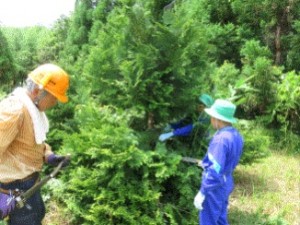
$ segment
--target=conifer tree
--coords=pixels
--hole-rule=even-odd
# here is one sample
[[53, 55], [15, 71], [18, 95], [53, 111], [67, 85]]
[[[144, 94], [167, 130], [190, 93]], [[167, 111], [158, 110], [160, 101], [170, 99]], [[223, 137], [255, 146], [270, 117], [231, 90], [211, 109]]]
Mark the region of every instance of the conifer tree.
[[63, 57], [69, 60], [67, 62], [72, 64], [76, 62], [79, 56], [84, 45], [88, 44], [89, 37], [89, 33], [92, 25], [92, 13], [97, 2], [92, 0], [77, 0], [75, 5], [75, 9], [72, 15], [69, 27], [68, 34], [66, 42], [66, 48], [65, 46]]
[[[289, 52], [292, 52], [293, 46], [289, 45], [291, 36], [295, 31], [296, 33], [294, 22], [300, 19], [299, 15], [300, 7], [299, 1], [281, 0], [276, 1], [270, 0], [266, 0], [260, 1], [256, 0], [252, 1], [245, 1], [237, 0], [232, 2], [233, 10], [237, 17], [238, 24], [241, 28], [242, 36], [247, 39], [255, 37], [265, 45], [269, 47], [273, 55], [273, 60], [276, 65], [282, 65], [287, 66], [287, 59], [290, 63], [297, 60], [296, 58], [288, 59]], [[292, 65], [288, 65], [290, 69]], [[294, 55], [291, 53], [290, 57]], [[297, 67], [296, 63], [294, 66]]]
[[5, 84], [4, 91], [12, 90], [10, 89], [12, 88], [16, 85], [17, 81], [15, 74], [16, 72], [14, 61], [6, 38], [3, 34], [1, 28], [0, 31], [0, 79], [2, 86], [3, 84], [2, 89]]
[[[105, 24], [99, 32], [95, 46], [91, 49], [84, 72], [88, 77], [93, 78], [92, 94], [97, 96], [103, 104], [114, 104], [126, 108], [134, 107], [145, 113], [144, 127], [152, 128], [154, 124], [179, 115], [192, 109], [197, 102], [195, 101], [200, 92], [200, 80], [205, 70], [206, 53], [209, 48], [205, 27], [200, 24], [201, 18], [198, 18], [200, 7], [190, 12], [191, 5], [187, 5], [182, 10], [175, 13], [171, 12], [164, 18], [157, 19], [150, 8], [157, 1], [120, 1], [123, 2], [112, 10]], [[182, 20], [178, 20], [179, 17], [186, 17]]]

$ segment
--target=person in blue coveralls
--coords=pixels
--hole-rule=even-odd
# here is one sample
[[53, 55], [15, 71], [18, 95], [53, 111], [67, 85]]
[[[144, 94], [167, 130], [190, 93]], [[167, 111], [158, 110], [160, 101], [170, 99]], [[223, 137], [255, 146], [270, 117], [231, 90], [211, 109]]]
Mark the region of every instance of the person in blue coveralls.
[[182, 120], [176, 123], [171, 123], [169, 124], [171, 131], [164, 133], [159, 136], [159, 140], [163, 142], [173, 137], [179, 136], [184, 137], [184, 136], [188, 136], [192, 133], [193, 129], [199, 125], [209, 125], [210, 122], [208, 117], [204, 110], [205, 107], [209, 107], [213, 104], [214, 100], [213, 99], [210, 95], [206, 94], [199, 95], [199, 99], [200, 103], [197, 110], [200, 114], [199, 115], [198, 120], [195, 124], [191, 121], [189, 121], [187, 125], [184, 120]]
[[216, 132], [210, 142], [207, 152], [202, 161], [203, 172], [202, 176], [201, 187], [194, 199], [194, 204], [197, 209], [199, 209], [199, 224], [204, 225], [228, 225], [227, 212], [229, 197], [234, 188], [233, 172], [239, 162], [243, 149], [243, 138], [237, 129], [232, 126], [232, 124], [237, 122], [236, 118], [234, 117], [236, 106], [230, 102], [222, 99], [217, 99], [213, 105], [209, 108], [205, 108], [205, 112], [211, 117], [211, 124], [216, 131]]

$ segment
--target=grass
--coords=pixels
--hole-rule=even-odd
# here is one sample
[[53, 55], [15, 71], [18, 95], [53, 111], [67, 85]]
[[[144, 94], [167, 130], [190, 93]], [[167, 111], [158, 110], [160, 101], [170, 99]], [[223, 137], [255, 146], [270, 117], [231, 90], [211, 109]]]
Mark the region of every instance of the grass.
[[245, 166], [238, 166], [238, 167], [235, 173], [235, 180], [236, 186], [230, 200], [229, 217], [232, 225], [258, 225], [262, 224], [267, 225], [279, 225], [283, 224], [296, 225], [300, 225], [300, 156], [287, 155], [279, 152], [273, 152], [269, 157], [256, 164]]
[[47, 212], [42, 224], [45, 225], [74, 225], [71, 221], [72, 216], [67, 213], [64, 208], [55, 202], [51, 202], [50, 205], [48, 202], [47, 207]]

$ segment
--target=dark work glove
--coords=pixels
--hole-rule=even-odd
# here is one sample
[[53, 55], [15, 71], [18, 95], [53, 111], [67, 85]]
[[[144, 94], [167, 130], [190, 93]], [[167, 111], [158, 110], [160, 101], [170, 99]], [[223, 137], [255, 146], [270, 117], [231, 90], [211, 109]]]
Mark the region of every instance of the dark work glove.
[[15, 207], [16, 203], [14, 197], [11, 195], [6, 194], [2, 193], [0, 193], [0, 218], [3, 219], [11, 213], [11, 212]]
[[69, 165], [70, 161], [69, 157], [67, 160], [66, 157], [67, 156], [62, 156], [54, 154], [50, 154], [52, 155], [49, 155], [47, 159], [47, 163], [53, 166], [58, 166], [59, 163], [63, 161], [65, 162], [63, 164], [62, 167], [65, 167]]

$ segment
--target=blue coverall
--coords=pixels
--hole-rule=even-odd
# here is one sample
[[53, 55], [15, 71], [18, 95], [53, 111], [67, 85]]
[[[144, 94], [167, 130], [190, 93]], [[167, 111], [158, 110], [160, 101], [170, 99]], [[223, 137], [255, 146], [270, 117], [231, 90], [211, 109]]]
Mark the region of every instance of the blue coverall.
[[[176, 123], [170, 124], [171, 126], [174, 130], [173, 132], [174, 136], [186, 136], [190, 135], [194, 127], [194, 125], [195, 124], [191, 123], [187, 125], [183, 125], [180, 120], [180, 122]], [[210, 117], [206, 114], [203, 111], [198, 118], [198, 122], [201, 124], [205, 125], [209, 125], [210, 123]]]
[[208, 150], [202, 162], [204, 169], [202, 176], [201, 188], [200, 191], [205, 197], [203, 204], [202, 203], [203, 208], [199, 213], [199, 223], [202, 225], [228, 225], [227, 216], [227, 211], [229, 195], [230, 195], [234, 188], [233, 172], [239, 162], [242, 153], [243, 145], [243, 139], [239, 132], [235, 128], [228, 126], [217, 131], [211, 140], [209, 144]]

